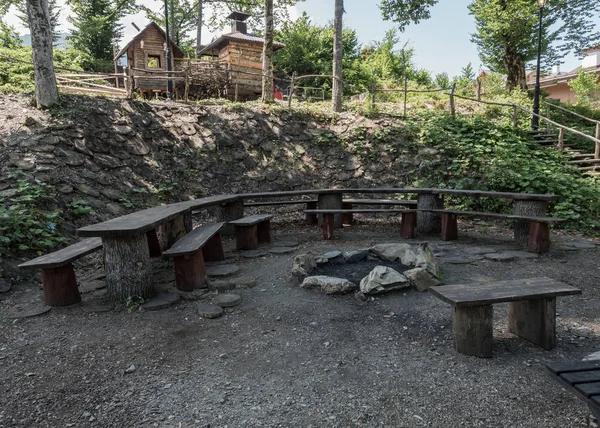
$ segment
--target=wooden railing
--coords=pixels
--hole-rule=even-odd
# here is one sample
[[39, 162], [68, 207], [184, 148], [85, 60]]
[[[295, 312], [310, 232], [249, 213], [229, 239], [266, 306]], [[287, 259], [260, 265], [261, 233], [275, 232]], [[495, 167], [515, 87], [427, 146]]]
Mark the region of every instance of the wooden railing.
[[[596, 120], [582, 115], [573, 111], [553, 103], [543, 101], [547, 109], [547, 117], [550, 118], [551, 116], [551, 108], [555, 108], [582, 119], [594, 124], [595, 126], [595, 139], [600, 141], [600, 120]], [[594, 155], [594, 159], [600, 159], [600, 144], [596, 142]]]
[[[64, 91], [71, 92], [99, 93], [122, 95], [126, 95], [126, 76], [119, 74], [106, 74], [82, 72], [76, 73], [66, 73], [56, 74], [57, 86]], [[123, 79], [123, 84], [118, 83], [120, 79]], [[109, 85], [109, 81], [114, 81], [113, 85]]]

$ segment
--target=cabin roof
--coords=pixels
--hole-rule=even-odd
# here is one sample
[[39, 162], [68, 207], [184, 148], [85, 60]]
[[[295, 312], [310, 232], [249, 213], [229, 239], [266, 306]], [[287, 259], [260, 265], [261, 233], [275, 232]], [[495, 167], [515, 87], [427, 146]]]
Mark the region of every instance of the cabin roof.
[[[230, 41], [240, 41], [254, 43], [264, 44], [264, 38], [256, 35], [241, 33], [240, 31], [222, 35], [214, 41], [205, 47], [200, 51], [200, 55], [218, 56], [220, 49]], [[282, 43], [274, 41], [273, 44], [273, 50], [275, 51], [286, 46]]]
[[[145, 27], [124, 46], [115, 57], [115, 60], [119, 58], [125, 54], [130, 46], [135, 42], [141, 39], [144, 35], [144, 33], [152, 27], [156, 28], [166, 39], [166, 33], [159, 25], [152, 21]], [[182, 50], [171, 40], [170, 41], [172, 49], [172, 53], [174, 58], [182, 58], [185, 56]]]
[[225, 19], [231, 19], [239, 21], [244, 21], [253, 15], [238, 11], [234, 11]]

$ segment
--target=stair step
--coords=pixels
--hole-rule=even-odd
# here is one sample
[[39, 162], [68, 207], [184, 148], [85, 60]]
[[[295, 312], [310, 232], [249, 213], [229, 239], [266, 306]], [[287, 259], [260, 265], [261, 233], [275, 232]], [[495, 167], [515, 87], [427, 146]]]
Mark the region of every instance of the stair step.
[[581, 160], [576, 160], [568, 161], [568, 163], [573, 164], [583, 165], [584, 164], [598, 164], [600, 163], [600, 159], [585, 159]]
[[593, 166], [581, 167], [579, 169], [582, 171], [596, 171], [600, 172], [600, 166], [598, 165]]

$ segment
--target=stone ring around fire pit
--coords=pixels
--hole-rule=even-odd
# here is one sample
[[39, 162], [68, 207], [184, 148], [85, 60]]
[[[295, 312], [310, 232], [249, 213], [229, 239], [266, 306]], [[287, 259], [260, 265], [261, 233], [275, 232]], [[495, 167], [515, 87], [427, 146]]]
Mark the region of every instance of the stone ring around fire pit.
[[358, 290], [363, 294], [379, 294], [385, 292], [412, 287], [420, 291], [425, 291], [432, 286], [440, 285], [438, 268], [433, 260], [433, 255], [426, 242], [415, 245], [403, 243], [376, 244], [373, 248], [342, 252], [336, 250], [321, 254], [312, 252], [294, 256], [292, 274], [301, 288], [316, 288], [326, 294], [343, 294]]

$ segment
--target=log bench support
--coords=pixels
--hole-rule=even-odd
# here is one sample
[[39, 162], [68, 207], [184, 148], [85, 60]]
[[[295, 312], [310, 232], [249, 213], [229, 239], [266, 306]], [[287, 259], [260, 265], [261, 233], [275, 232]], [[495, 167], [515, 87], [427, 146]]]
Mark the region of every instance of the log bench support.
[[529, 300], [510, 302], [508, 304], [508, 327], [510, 332], [530, 342], [547, 350], [554, 349], [556, 342], [556, 297], [543, 299]]
[[[311, 225], [318, 224], [318, 215], [313, 213], [305, 213], [305, 220], [308, 225]], [[306, 205], [306, 209], [308, 210], [312, 210], [317, 209], [317, 202], [307, 202]]]
[[244, 204], [242, 199], [228, 202], [221, 205], [218, 214], [218, 218], [220, 222], [224, 222], [225, 224], [221, 231], [222, 236], [233, 237], [235, 232], [234, 226], [230, 224], [231, 221], [240, 219], [244, 217]]
[[416, 235], [415, 231], [417, 223], [417, 212], [403, 212], [401, 216], [400, 236], [405, 239], [414, 239]]
[[419, 211], [417, 217], [417, 233], [424, 235], [436, 234], [441, 232], [441, 224], [440, 215], [436, 213], [427, 211], [427, 210], [438, 209], [443, 209], [443, 200], [439, 195], [430, 193], [419, 193], [417, 200], [417, 209], [426, 211]]
[[67, 306], [80, 302], [81, 298], [78, 287], [72, 263], [61, 266], [57, 267], [42, 268], [41, 272], [44, 298], [46, 305], [54, 307]]
[[225, 260], [224, 250], [223, 249], [221, 235], [218, 231], [214, 236], [207, 241], [202, 250], [204, 261], [210, 262], [213, 261], [220, 261]]
[[235, 232], [236, 236], [236, 250], [250, 250], [258, 248], [258, 229], [257, 224], [246, 226], [236, 226]]
[[324, 240], [332, 240], [333, 238], [333, 234], [335, 222], [335, 214], [323, 214], [323, 224], [322, 222], [323, 236]]
[[[548, 201], [528, 200], [521, 200], [519, 199], [514, 201], [514, 214], [519, 216], [540, 217], [546, 216], [548, 205]], [[527, 248], [529, 243], [530, 222], [526, 220], [516, 220], [514, 224], [514, 231], [515, 243], [522, 248]]]
[[266, 243], [271, 242], [270, 223], [270, 219], [274, 216], [267, 214], [260, 214], [256, 215], [253, 215], [230, 222], [235, 228], [236, 240], [236, 246], [237, 250], [252, 250], [258, 248], [259, 243]]
[[156, 228], [152, 230], [147, 232], [146, 235], [148, 243], [149, 253], [151, 258], [161, 257], [163, 249], [158, 236]]
[[176, 284], [178, 289], [184, 291], [192, 291], [195, 289], [206, 288], [207, 286], [206, 270], [202, 251], [197, 251], [189, 255], [183, 255], [174, 258], [174, 265]]
[[[339, 210], [343, 209], [343, 197], [342, 193], [337, 193], [333, 194], [318, 194], [318, 209], [326, 209]], [[334, 225], [337, 229], [343, 227], [342, 214], [335, 214], [334, 219]], [[319, 214], [319, 224], [322, 225], [323, 221], [323, 216]]]
[[257, 227], [256, 231], [258, 244], [266, 243], [270, 243], [271, 241], [270, 223], [270, 219], [268, 219], [261, 222], [256, 225]]
[[461, 307], [454, 307], [452, 318], [452, 330], [454, 346], [456, 351], [464, 354], [484, 358], [491, 358], [493, 346], [493, 308], [491, 304], [488, 305]]
[[441, 222], [442, 226], [441, 233], [441, 239], [445, 241], [455, 240], [458, 238], [457, 219], [457, 215], [452, 213], [441, 213]]
[[[342, 224], [345, 225], [352, 225], [353, 221], [353, 212], [349, 212], [342, 215]], [[347, 210], [352, 210], [353, 206], [354, 205], [350, 202], [343, 202], [342, 205], [342, 209]]]
[[531, 222], [528, 239], [527, 251], [535, 253], [548, 253], [550, 246], [550, 232], [548, 223], [538, 222]]

